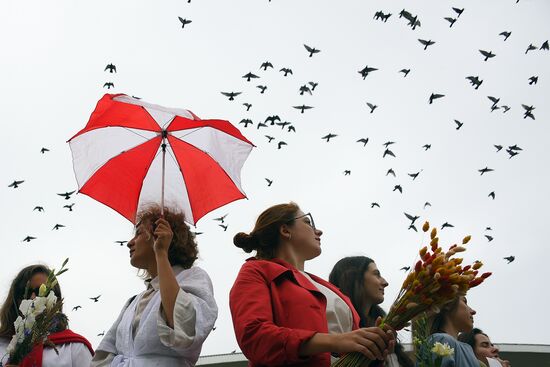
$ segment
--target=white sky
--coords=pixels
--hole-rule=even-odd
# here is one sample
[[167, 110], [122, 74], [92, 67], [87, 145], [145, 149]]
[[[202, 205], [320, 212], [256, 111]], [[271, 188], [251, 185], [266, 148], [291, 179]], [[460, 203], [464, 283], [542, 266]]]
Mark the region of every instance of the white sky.
[[[441, 232], [441, 242], [450, 245], [467, 234], [474, 235], [464, 261], [482, 260], [494, 276], [469, 294], [469, 303], [477, 310], [476, 325], [487, 331], [495, 342], [550, 344], [547, 317], [549, 268], [546, 264], [547, 247], [548, 165], [550, 51], [524, 51], [531, 42], [538, 47], [550, 37], [549, 4], [546, 0], [426, 1], [206, 1], [143, 1], [43, 2], [0, 2], [0, 32], [3, 36], [0, 63], [1, 180], [0, 293], [2, 299], [19, 268], [38, 261], [56, 267], [68, 256], [70, 270], [60, 280], [72, 329], [88, 337], [96, 347], [101, 338], [95, 335], [109, 328], [126, 299], [142, 290], [142, 283], [129, 264], [128, 249], [113, 242], [132, 238], [132, 225], [114, 211], [81, 194], [68, 201], [55, 194], [77, 188], [67, 139], [83, 127], [110, 80], [116, 87], [109, 92], [132, 94], [159, 105], [190, 109], [200, 117], [226, 119], [236, 124], [243, 118], [253, 119], [254, 125], [240, 131], [257, 145], [243, 168], [242, 181], [249, 200], [240, 200], [210, 214], [198, 222], [200, 257], [198, 264], [211, 274], [220, 311], [216, 329], [204, 344], [203, 354], [227, 353], [237, 348], [228, 308], [228, 292], [246, 255], [231, 243], [235, 232], [251, 230], [258, 214], [269, 205], [293, 200], [312, 213], [319, 228], [323, 229], [323, 255], [307, 264], [306, 270], [326, 278], [335, 261], [345, 256], [363, 254], [373, 258], [390, 284], [384, 308], [388, 309], [405, 276], [399, 268], [413, 263], [424, 236], [409, 230], [404, 211], [440, 225], [447, 220], [456, 227]], [[256, 130], [256, 124], [274, 113], [295, 125], [296, 134], [273, 127]], [[396, 15], [404, 8], [419, 16], [422, 26], [413, 31]], [[493, 144], [518, 145], [524, 150], [511, 160], [504, 150], [496, 154]], [[490, 112], [489, 94], [512, 108], [508, 113]], [[320, 83], [312, 95], [299, 96], [298, 88], [310, 80]], [[523, 119], [521, 104], [535, 105], [536, 120]], [[451, 6], [466, 9], [451, 29], [443, 18], [456, 16]], [[394, 13], [385, 24], [371, 19], [377, 10]], [[476, 74], [485, 82], [475, 91], [464, 78]], [[391, 148], [397, 157], [382, 158], [384, 141], [396, 141]], [[380, 69], [363, 80], [357, 72], [366, 65]], [[228, 213], [225, 233], [212, 218]], [[497, 56], [485, 63], [478, 49], [492, 50]], [[231, 103], [219, 91], [242, 91]], [[302, 115], [291, 106], [303, 104], [315, 107]], [[240, 77], [250, 71], [262, 77], [249, 83]], [[322, 50], [309, 59], [303, 43]], [[447, 95], [428, 106], [427, 99], [433, 92]], [[110, 61], [118, 67], [116, 75], [102, 71]], [[417, 38], [437, 41], [425, 51]], [[339, 135], [329, 143], [319, 139], [330, 131]], [[263, 61], [271, 61], [276, 69], [258, 70]], [[16, 190], [7, 187], [14, 179], [26, 181]], [[294, 74], [285, 78], [278, 69], [290, 67]], [[496, 170], [480, 177], [478, 170], [486, 166]], [[194, 21], [182, 29], [177, 16]], [[513, 33], [505, 43], [499, 33], [505, 30]], [[397, 72], [404, 67], [412, 70], [405, 79]], [[370, 140], [365, 148], [355, 140], [369, 136]], [[528, 85], [528, 77], [539, 76], [538, 85]], [[367, 100], [380, 106], [370, 115]], [[20, 242], [28, 234], [38, 238], [30, 243]], [[516, 255], [516, 261], [508, 265], [503, 256]], [[288, 145], [277, 151], [275, 143], [283, 139]], [[414, 182], [406, 174], [423, 170]], [[265, 94], [259, 94], [258, 83], [269, 86]], [[389, 167], [395, 170], [398, 177], [384, 176]], [[402, 184], [403, 194], [391, 191], [396, 184]], [[73, 213], [61, 207], [76, 202]], [[32, 210], [37, 204], [45, 208], [44, 214]], [[465, 124], [456, 132], [454, 118]], [[58, 231], [50, 230], [57, 223], [67, 225]], [[381, 208], [370, 209], [372, 201], [380, 202]], [[43, 156], [39, 151], [43, 146], [52, 150]], [[87, 298], [101, 294], [98, 304]], [[265, 134], [277, 137], [268, 145]], [[497, 194], [494, 201], [486, 196], [493, 190]], [[242, 102], [254, 105], [247, 113]], [[82, 310], [71, 312], [74, 305], [82, 305]], [[483, 234], [495, 236], [489, 244]], [[269, 189], [264, 178], [274, 179]], [[431, 151], [420, 148], [431, 142]], [[427, 200], [433, 207], [422, 209]]]

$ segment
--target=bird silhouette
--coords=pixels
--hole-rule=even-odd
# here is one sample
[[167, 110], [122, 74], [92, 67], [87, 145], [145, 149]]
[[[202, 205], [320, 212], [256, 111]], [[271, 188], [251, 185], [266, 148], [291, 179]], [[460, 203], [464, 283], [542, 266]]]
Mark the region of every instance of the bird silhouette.
[[103, 86], [104, 88], [106, 87], [108, 89], [114, 88], [114, 83], [112, 82], [106, 82], [106, 84], [105, 82]]
[[408, 77], [406, 76], [410, 73], [411, 69], [402, 69], [398, 72], [403, 73], [403, 77]]
[[391, 168], [386, 172], [386, 176], [387, 176], [390, 174], [394, 176], [392, 177], [396, 177], [395, 171]]
[[39, 212], [43, 212], [44, 210], [45, 209], [41, 206], [35, 206], [33, 210], [33, 211], [38, 210]]
[[401, 185], [397, 184], [399, 185], [395, 185], [392, 191], [394, 191], [398, 190], [401, 194], [403, 193], [403, 189], [402, 189]]
[[376, 68], [370, 67], [367, 65], [362, 69], [357, 72], [363, 77], [363, 81], [368, 75], [368, 74], [374, 71], [375, 71], [379, 70]]
[[9, 187], [13, 187], [14, 189], [19, 187], [19, 185], [20, 185], [25, 181], [23, 180], [15, 180], [9, 185], [7, 186]]
[[497, 152], [500, 152], [498, 151], [502, 150], [503, 146], [501, 145], [494, 145], [494, 148], [495, 146]]
[[488, 242], [494, 241], [493, 240], [494, 238], [493, 237], [489, 235], [485, 235], [486, 239], [487, 237]]
[[330, 133], [326, 135], [321, 138], [322, 139], [326, 139], [327, 144], [330, 140], [330, 139], [335, 137], [339, 135]]
[[495, 97], [491, 96], [487, 96], [487, 98], [493, 102], [493, 107], [497, 105], [500, 100], [500, 98]]
[[347, 176], [351, 175], [351, 170], [344, 170], [344, 172], [343, 172], [345, 176]]
[[229, 101], [235, 100], [234, 99], [234, 98], [242, 93], [243, 92], [221, 92], [221, 94], [227, 97], [229, 97]]
[[534, 120], [535, 120], [534, 114], [531, 112], [536, 108], [533, 106], [528, 106], [524, 104], [522, 104], [522, 108], [523, 107], [525, 111], [524, 115], [524, 119], [528, 117], [529, 117]]
[[367, 105], [370, 109], [370, 113], [373, 113], [374, 111], [378, 106], [373, 104], [369, 102], [366, 103]]
[[424, 206], [423, 207], [424, 209], [428, 206], [432, 207], [430, 206], [432, 206], [430, 202], [425, 202]]
[[191, 23], [192, 21], [178, 16], [178, 18], [182, 25], [182, 28], [186, 27], [184, 26]]
[[476, 90], [480, 87], [483, 82], [483, 80], [480, 80], [478, 76], [470, 76], [466, 77], [470, 82], [473, 87], [474, 85]]
[[115, 241], [115, 243], [120, 244], [118, 245], [123, 246], [129, 241], [124, 240], [118, 240], [120, 241]]
[[411, 223], [408, 228], [408, 230], [412, 230], [411, 229], [415, 231], [415, 232], [419, 232], [418, 231], [415, 225]]
[[432, 93], [429, 98], [429, 104], [432, 104], [435, 99], [438, 99], [443, 97], [446, 95], [440, 94]]
[[535, 46], [532, 44], [530, 44], [527, 48], [525, 52], [526, 55], [529, 51], [530, 51], [538, 49], [537, 48], [537, 46]]
[[549, 45], [549, 41], [548, 40], [544, 41], [539, 50], [548, 50], [550, 49]]
[[105, 335], [105, 331], [102, 332], [97, 334], [97, 336], [104, 336]]
[[421, 171], [419, 171], [415, 173], [408, 173], [408, 174], [412, 179], [413, 181], [417, 178]]
[[515, 156], [519, 154], [519, 152], [509, 149], [507, 149], [506, 152], [510, 155], [509, 158], [510, 159]]
[[287, 143], [283, 141], [279, 141], [277, 145], [278, 149], [280, 149], [283, 147], [281, 146], [288, 145]]
[[108, 64], [107, 64], [104, 70], [105, 71], [109, 70], [110, 73], [115, 73], [117, 72], [116, 67], [114, 64], [110, 63]]
[[257, 130], [258, 129], [261, 127], [268, 127], [268, 125], [264, 123], [260, 122], [259, 122], [257, 126]]
[[383, 157], [381, 158], [385, 158], [386, 155], [393, 156], [391, 157], [396, 157], [394, 153], [389, 149], [385, 149], [384, 154], [383, 152]]
[[312, 87], [311, 90], [312, 91], [316, 90], [315, 89], [318, 85], [318, 83], [314, 82], [310, 82], [312, 81], [308, 82], [308, 84]]
[[70, 196], [76, 192], [76, 190], [74, 190], [74, 191], [62, 193], [58, 193], [57, 195], [64, 197], [65, 200], [68, 200], [72, 197]]
[[229, 213], [225, 214], [219, 217], [215, 218], [213, 218], [213, 220], [218, 221], [222, 223], [225, 223], [225, 218], [226, 218], [228, 214]]
[[273, 182], [274, 181], [268, 178], [265, 178], [266, 181], [268, 185], [266, 186], [270, 187], [272, 184]]
[[497, 55], [492, 53], [492, 51], [479, 50], [480, 53], [484, 56], [485, 56], [484, 62], [485, 61], [486, 61], [490, 58], [492, 58]]
[[510, 256], [502, 258], [508, 261], [507, 264], [509, 264], [515, 260], [515, 256]]
[[431, 144], [426, 144], [421, 147], [424, 148], [425, 151], [429, 150], [430, 148], [431, 150]]
[[369, 140], [369, 138], [362, 138], [356, 141], [359, 143], [363, 143], [364, 148], [365, 147]]
[[405, 212], [404, 211], [404, 215], [410, 220], [411, 220], [411, 224], [414, 224], [416, 220], [417, 220], [421, 217], [419, 216], [414, 216], [409, 214]]
[[284, 74], [285, 78], [288, 74], [291, 74], [292, 76], [293, 73], [291, 69], [287, 68], [282, 68], [281, 67], [280, 72], [284, 72]]
[[410, 266], [406, 266], [401, 268], [398, 270], [409, 271], [410, 270]]
[[245, 128], [249, 127], [247, 126], [253, 124], [252, 120], [248, 119], [243, 119], [238, 123], [240, 124], [244, 124], [245, 126]]
[[31, 242], [29, 241], [33, 240], [37, 238], [32, 236], [27, 236], [21, 241], [24, 242]]
[[261, 70], [263, 67], [264, 71], [266, 71], [268, 67], [273, 68], [272, 62], [271, 64], [269, 61], [265, 61], [267, 62], [262, 63], [260, 67]]
[[435, 44], [435, 41], [430, 40], [418, 39], [419, 42], [424, 45], [424, 50], [427, 50], [427, 47], [432, 45]]
[[456, 125], [456, 130], [459, 130], [463, 125], [463, 123], [455, 119], [454, 121], [457, 126]]
[[320, 51], [320, 50], [313, 47], [313, 48], [305, 44], [304, 45], [305, 49], [309, 52], [309, 57], [312, 57], [313, 55], [313, 54], [321, 52]]
[[77, 311], [81, 308], [83, 307], [79, 305], [76, 306], [75, 305], [72, 309], [72, 311]]
[[460, 9], [461, 8], [452, 7], [453, 11], [455, 11], [457, 14], [457, 18], [460, 17], [461, 13], [462, 14], [464, 10], [464, 8]]
[[101, 296], [102, 295], [99, 295], [95, 297], [90, 297], [89, 299], [94, 301], [94, 303], [97, 303], [99, 299]]
[[265, 90], [269, 87], [262, 85], [257, 85], [256, 87], [260, 89], [262, 91], [259, 93], [264, 94]]
[[503, 109], [503, 113], [509, 112], [508, 111], [512, 108], [506, 105], [502, 105], [501, 108]]
[[268, 143], [272, 143], [270, 142], [275, 139], [274, 137], [267, 135], [263, 135], [268, 139]]
[[538, 80], [538, 76], [532, 76], [528, 79], [529, 81], [529, 85], [537, 84]]
[[281, 121], [280, 117], [277, 115], [271, 115], [266, 118], [264, 122], [266, 122], [264, 123], [270, 122], [270, 125], [275, 125], [276, 120], [277, 121]]
[[51, 229], [54, 230], [59, 230], [61, 228], [65, 227], [65, 225], [59, 224], [55, 224], [53, 228]]
[[227, 225], [219, 224], [219, 226], [223, 228], [224, 232], [227, 231], [228, 226]]
[[477, 171], [480, 172], [480, 175], [484, 175], [482, 174], [487, 173], [493, 171], [495, 170], [493, 169], [491, 169], [487, 167], [480, 169]]
[[458, 18], [446, 17], [443, 19], [447, 20], [450, 24], [449, 28], [450, 27], [452, 27], [456, 21], [457, 19]]
[[40, 151], [43, 155], [45, 152], [49, 152], [50, 150], [48, 148], [42, 147]]
[[443, 230], [445, 228], [451, 228], [455, 226], [447, 222], [446, 222], [442, 225], [441, 230]]
[[513, 32], [506, 31], [501, 32], [499, 35], [502, 36], [504, 36], [504, 41], [505, 41], [509, 38], [512, 33]]
[[395, 142], [393, 141], [388, 141], [383, 144], [382, 145], [386, 148], [388, 148], [390, 144], [391, 145], [395, 144]]
[[285, 127], [291, 125], [291, 123], [287, 121], [283, 121], [285, 122], [277, 122], [276, 124], [277, 126], [281, 126], [281, 128], [283, 131]]
[[76, 203], [73, 203], [69, 205], [64, 205], [63, 208], [66, 208], [70, 210], [68, 211], [73, 211], [73, 209], [72, 209], [75, 204]]
[[246, 107], [246, 111], [249, 111], [252, 106], [252, 104], [248, 103], [244, 103], [242, 104]]
[[372, 202], [371, 204], [371, 208], [374, 208], [375, 206], [379, 208], [380, 208], [380, 205], [376, 202]]
[[296, 130], [294, 126], [293, 125], [289, 125], [287, 131], [290, 132], [296, 132]]
[[241, 77], [244, 78], [248, 81], [246, 82], [250, 82], [252, 78], [258, 78], [260, 77], [250, 72], [246, 74]]
[[493, 191], [489, 193], [488, 196], [489, 197], [490, 197], [494, 200], [496, 196], [495, 192]]
[[293, 108], [301, 110], [302, 115], [303, 114], [305, 110], [313, 108], [312, 106], [300, 105], [302, 106], [293, 106]]

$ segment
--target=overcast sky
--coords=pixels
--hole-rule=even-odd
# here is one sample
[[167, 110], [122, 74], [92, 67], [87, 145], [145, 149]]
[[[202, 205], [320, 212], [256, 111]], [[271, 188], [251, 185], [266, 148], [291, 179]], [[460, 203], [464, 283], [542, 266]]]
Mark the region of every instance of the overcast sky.
[[[55, 194], [77, 189], [67, 139], [84, 127], [98, 100], [107, 92], [138, 96], [151, 103], [191, 110], [200, 117], [231, 120], [256, 146], [242, 170], [242, 184], [249, 200], [240, 200], [210, 213], [197, 223], [200, 258], [196, 263], [211, 275], [219, 308], [218, 326], [205, 343], [202, 354], [227, 353], [237, 348], [228, 307], [228, 292], [246, 255], [231, 243], [235, 232], [251, 230], [258, 214], [270, 205], [293, 200], [314, 216], [316, 225], [323, 230], [322, 255], [306, 264], [306, 270], [325, 278], [340, 257], [362, 254], [373, 258], [390, 284], [383, 307], [388, 310], [406, 274], [399, 268], [412, 264], [426, 237], [409, 229], [404, 211], [439, 226], [446, 221], [455, 226], [441, 231], [441, 243], [448, 245], [472, 235], [464, 261], [482, 260], [494, 275], [468, 295], [470, 305], [478, 311], [474, 322], [496, 342], [550, 344], [547, 316], [549, 267], [547, 225], [550, 181], [547, 142], [549, 136], [550, 52], [537, 49], [550, 37], [548, 0], [516, 0], [330, 1], [222, 1], [206, 0], [153, 2], [141, 1], [46, 2], [34, 1], [0, 3], [0, 32], [3, 36], [0, 69], [1, 178], [0, 295], [3, 299], [14, 276], [24, 266], [41, 261], [55, 268], [68, 256], [70, 269], [60, 280], [72, 329], [88, 337], [97, 347], [100, 332], [108, 330], [126, 300], [144, 288], [129, 262], [128, 249], [113, 242], [132, 238], [132, 224], [112, 210], [81, 194], [67, 201]], [[297, 128], [294, 134], [275, 126], [257, 129], [257, 124], [276, 114]], [[422, 25], [413, 31], [398, 14], [403, 8], [417, 16]], [[491, 111], [492, 103], [486, 96], [495, 96], [512, 109]], [[319, 82], [312, 94], [299, 95], [299, 87], [310, 81]], [[457, 17], [451, 7], [466, 8], [451, 29], [444, 17]], [[524, 119], [522, 104], [533, 105], [536, 120]], [[475, 91], [465, 77], [478, 76], [484, 83]], [[372, 19], [378, 10], [392, 14], [386, 23]], [[226, 214], [228, 227], [225, 233], [213, 218]], [[386, 140], [395, 142], [390, 148], [396, 157], [382, 157]], [[524, 149], [510, 160], [506, 149], [514, 144]], [[357, 72], [367, 66], [378, 68], [364, 79]], [[310, 59], [303, 43], [322, 50]], [[304, 104], [315, 107], [302, 114], [291, 106]], [[261, 77], [248, 83], [241, 77], [249, 71]], [[243, 92], [231, 102], [219, 92]], [[418, 38], [436, 41], [425, 51]], [[117, 74], [103, 71], [108, 62], [116, 65]], [[7, 187], [14, 179], [26, 181], [17, 189]], [[428, 105], [431, 92], [446, 95]], [[328, 143], [320, 138], [330, 132], [339, 135]], [[237, 122], [247, 117], [255, 123], [247, 128]], [[497, 54], [485, 62], [480, 49]], [[270, 61], [275, 69], [259, 70], [264, 61]], [[193, 21], [182, 29], [178, 16]], [[284, 77], [280, 68], [291, 68], [294, 74]], [[372, 115], [365, 102], [379, 105]], [[486, 166], [495, 170], [480, 176], [479, 170]], [[29, 243], [21, 242], [28, 234], [38, 238]], [[528, 85], [529, 77], [538, 76], [538, 84]], [[114, 82], [114, 89], [102, 88], [105, 82]], [[62, 206], [75, 202], [72, 213]], [[498, 33], [512, 31], [507, 41]], [[411, 68], [407, 78], [397, 71]], [[67, 226], [57, 231], [51, 229], [57, 223]], [[269, 86], [263, 95], [256, 85]], [[502, 257], [516, 256], [510, 265]], [[87, 298], [102, 295], [97, 304]], [[414, 181], [407, 174], [421, 171]], [[369, 137], [365, 147], [356, 140]], [[391, 190], [399, 183], [404, 193]], [[464, 124], [456, 131], [455, 118]], [[530, 43], [538, 48], [524, 53]], [[289, 144], [277, 150], [279, 140]], [[397, 177], [385, 174], [392, 167]], [[493, 144], [504, 146], [498, 154]], [[45, 212], [32, 211], [39, 204]], [[244, 101], [253, 105], [247, 113]], [[269, 144], [265, 134], [276, 138]], [[51, 150], [41, 155], [42, 146]], [[274, 180], [268, 188], [265, 178]]]

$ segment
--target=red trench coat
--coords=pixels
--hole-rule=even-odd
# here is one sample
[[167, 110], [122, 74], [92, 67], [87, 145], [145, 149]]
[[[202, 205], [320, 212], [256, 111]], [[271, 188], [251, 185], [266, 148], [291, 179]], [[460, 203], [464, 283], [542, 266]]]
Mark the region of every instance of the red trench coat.
[[[237, 341], [242, 351], [249, 361], [249, 366], [259, 367], [268, 366], [304, 366], [326, 367], [330, 366], [330, 353], [323, 353], [308, 357], [300, 357], [298, 353], [301, 344], [318, 333], [329, 333], [326, 315], [326, 298], [307, 278], [291, 265], [279, 259], [261, 260], [250, 258], [242, 267], [230, 292], [230, 308]], [[332, 290], [346, 302], [352, 312], [353, 318], [353, 329], [358, 329], [359, 317], [350, 300], [330, 283], [310, 273], [312, 279]]]

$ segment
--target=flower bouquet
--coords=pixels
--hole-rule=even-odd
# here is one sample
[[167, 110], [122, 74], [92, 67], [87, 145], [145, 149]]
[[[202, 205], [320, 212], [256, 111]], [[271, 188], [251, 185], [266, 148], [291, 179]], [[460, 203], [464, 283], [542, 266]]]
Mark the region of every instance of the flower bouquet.
[[[57, 283], [57, 277], [69, 269], [64, 268], [68, 261], [68, 257], [63, 263], [60, 270], [56, 272], [53, 268], [49, 274], [46, 283], [40, 286], [38, 293], [34, 299], [24, 299], [19, 306], [19, 310], [22, 316], [18, 316], [14, 323], [15, 329], [15, 334], [12, 339], [7, 348], [8, 360], [8, 364], [16, 365], [20, 364], [36, 345], [42, 343], [46, 346], [52, 347], [57, 352], [54, 344], [50, 342], [47, 338], [51, 332], [55, 332], [59, 323], [66, 323], [66, 317], [61, 311], [63, 303], [63, 299], [58, 299], [54, 293], [53, 288]], [[29, 297], [30, 287], [28, 283], [24, 294]]]
[[[454, 299], [457, 295], [466, 293], [468, 289], [480, 284], [492, 273], [484, 273], [478, 276], [478, 271], [482, 264], [479, 260], [470, 265], [462, 266], [463, 258], [453, 258], [455, 254], [465, 251], [465, 246], [452, 245], [446, 253], [440, 248], [435, 226], [431, 231], [430, 236], [431, 240], [429, 246], [424, 246], [419, 252], [420, 258], [405, 280], [397, 297], [386, 317], [382, 321], [380, 327], [388, 327], [394, 330], [400, 330], [407, 326], [411, 320], [428, 311], [439, 312], [440, 308]], [[332, 365], [338, 367], [349, 367], [360, 366], [369, 361], [367, 357], [360, 353], [354, 352], [345, 355]], [[462, 245], [468, 244], [472, 236], [467, 236], [462, 240]], [[427, 233], [430, 229], [430, 224], [425, 222], [422, 229]]]
[[426, 313], [413, 321], [413, 343], [415, 350], [416, 363], [418, 367], [441, 367], [444, 357], [451, 356], [454, 354], [454, 349], [446, 343], [434, 342], [429, 339], [430, 333]]

